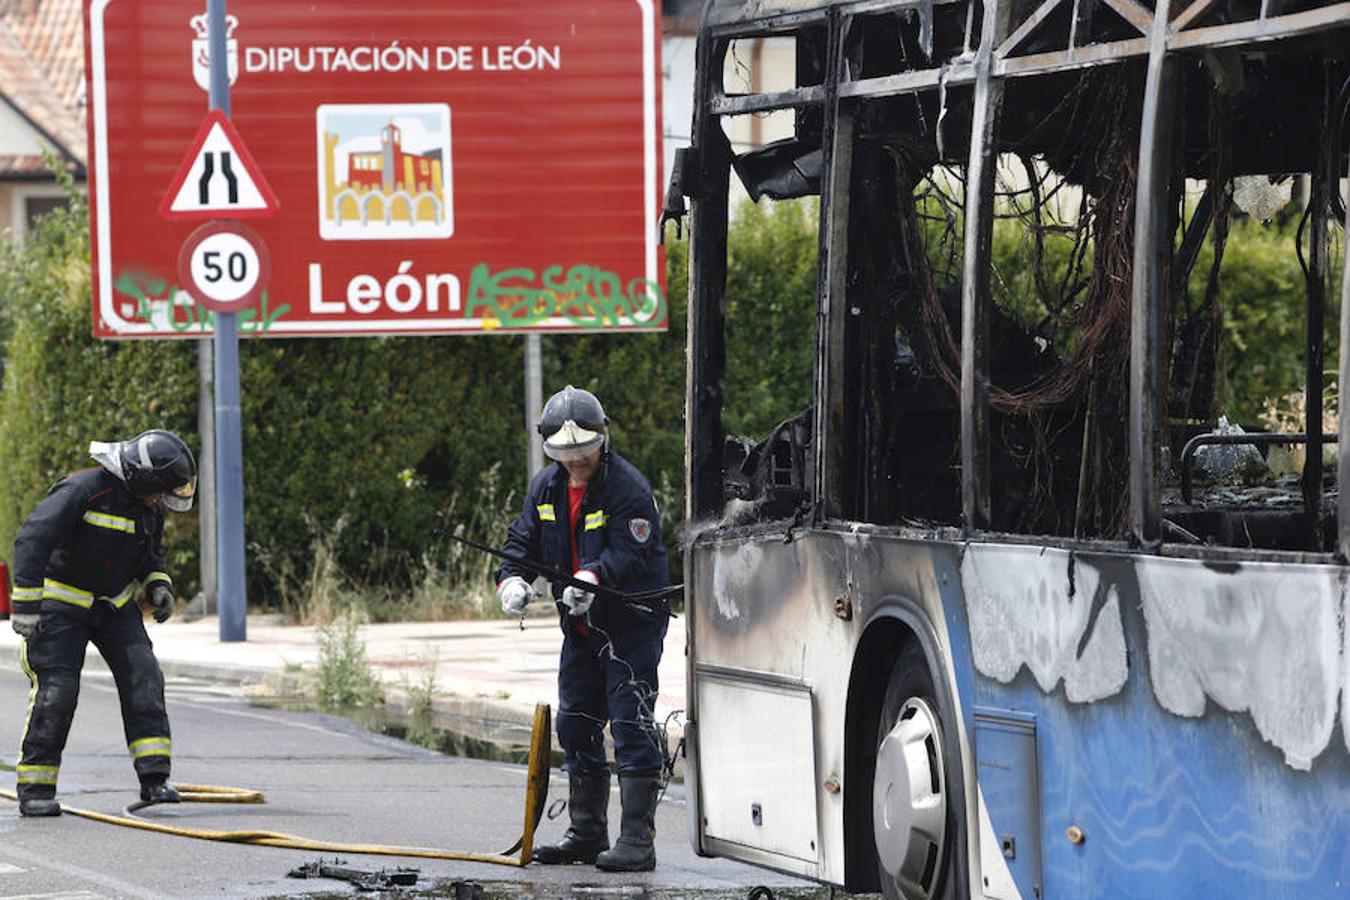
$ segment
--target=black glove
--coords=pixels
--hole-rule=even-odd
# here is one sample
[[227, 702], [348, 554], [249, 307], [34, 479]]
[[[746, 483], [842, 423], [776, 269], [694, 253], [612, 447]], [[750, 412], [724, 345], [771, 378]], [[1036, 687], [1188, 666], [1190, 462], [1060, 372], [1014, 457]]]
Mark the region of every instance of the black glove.
[[157, 582], [148, 589], [148, 600], [154, 618], [157, 623], [163, 623], [171, 617], [174, 608], [175, 600], [171, 589], [162, 582]]

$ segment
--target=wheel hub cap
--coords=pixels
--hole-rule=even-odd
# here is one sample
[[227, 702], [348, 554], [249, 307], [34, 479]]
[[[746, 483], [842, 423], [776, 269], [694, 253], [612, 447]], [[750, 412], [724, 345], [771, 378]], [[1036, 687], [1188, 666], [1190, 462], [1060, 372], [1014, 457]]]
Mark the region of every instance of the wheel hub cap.
[[873, 808], [874, 831], [878, 855], [883, 868], [908, 897], [927, 898], [932, 896], [944, 847], [947, 816], [946, 785], [939, 720], [927, 700], [915, 697], [907, 700], [878, 750], [874, 783]]

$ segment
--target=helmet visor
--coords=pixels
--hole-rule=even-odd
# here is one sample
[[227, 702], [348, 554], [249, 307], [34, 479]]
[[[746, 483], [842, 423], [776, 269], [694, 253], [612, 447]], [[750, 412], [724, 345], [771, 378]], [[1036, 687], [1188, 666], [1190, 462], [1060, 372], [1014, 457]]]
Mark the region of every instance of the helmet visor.
[[193, 476], [189, 481], [165, 493], [164, 497], [166, 505], [171, 509], [181, 512], [189, 511], [192, 505], [197, 483], [197, 477]]
[[602, 446], [605, 438], [603, 430], [593, 430], [568, 419], [557, 430], [545, 436], [543, 443], [543, 451], [549, 458], [562, 462], [570, 462], [587, 457]]

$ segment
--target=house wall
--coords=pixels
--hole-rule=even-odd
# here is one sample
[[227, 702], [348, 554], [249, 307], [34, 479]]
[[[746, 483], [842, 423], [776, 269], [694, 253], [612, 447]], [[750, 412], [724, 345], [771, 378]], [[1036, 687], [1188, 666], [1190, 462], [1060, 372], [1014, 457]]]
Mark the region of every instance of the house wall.
[[[32, 201], [45, 198], [58, 199], [64, 197], [64, 191], [52, 180], [0, 174], [0, 236], [22, 241], [26, 234]], [[50, 142], [11, 106], [0, 98], [0, 156], [31, 157], [51, 149]]]

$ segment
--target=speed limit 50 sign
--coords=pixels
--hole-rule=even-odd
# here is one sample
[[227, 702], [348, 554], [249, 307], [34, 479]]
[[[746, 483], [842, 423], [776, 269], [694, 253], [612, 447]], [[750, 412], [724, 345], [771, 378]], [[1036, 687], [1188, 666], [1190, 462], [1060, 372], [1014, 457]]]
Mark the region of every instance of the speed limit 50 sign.
[[270, 276], [270, 259], [265, 243], [255, 232], [240, 223], [229, 221], [215, 221], [202, 226], [192, 233], [182, 247], [179, 259], [179, 276], [182, 283], [188, 285], [195, 300], [217, 313], [235, 313], [254, 305], [267, 286]]

